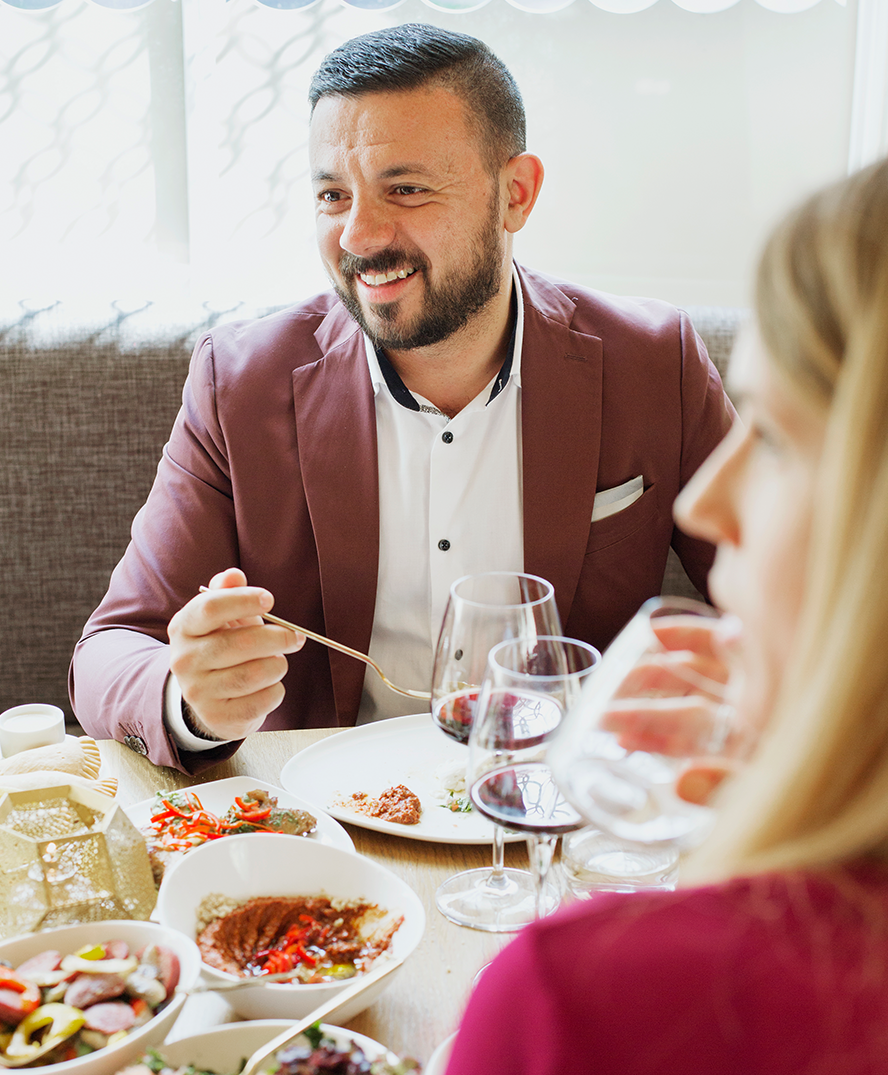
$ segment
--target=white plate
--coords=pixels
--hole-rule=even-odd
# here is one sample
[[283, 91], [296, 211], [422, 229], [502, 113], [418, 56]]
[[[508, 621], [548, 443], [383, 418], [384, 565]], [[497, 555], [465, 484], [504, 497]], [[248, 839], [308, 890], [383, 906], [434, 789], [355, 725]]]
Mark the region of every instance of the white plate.
[[[295, 790], [321, 804], [328, 813], [342, 821], [373, 830], [413, 839], [462, 844], [492, 843], [493, 825], [475, 810], [455, 813], [446, 807], [447, 796], [435, 775], [436, 770], [445, 762], [468, 761], [468, 747], [452, 740], [433, 724], [429, 713], [392, 718], [349, 729], [326, 738], [301, 751], [286, 763], [281, 772], [281, 784], [290, 790]], [[418, 796], [423, 807], [421, 819], [416, 825], [399, 824], [362, 814], [340, 804], [355, 792], [364, 791], [375, 797], [387, 788], [399, 784], [405, 785]], [[524, 835], [506, 832], [506, 841], [524, 840]]]
[[[277, 797], [279, 806], [285, 808], [306, 810], [317, 818], [317, 826], [315, 831], [308, 839], [349, 851], [354, 851], [354, 844], [345, 829], [316, 804], [295, 796], [281, 788], [248, 776], [238, 776], [201, 784], [197, 784], [181, 790], [194, 792], [208, 811], [221, 816], [233, 805], [235, 796], [241, 796], [253, 789], [263, 790]], [[150, 820], [152, 808], [156, 801], [153, 797], [124, 808], [126, 814], [138, 829], [146, 828]]]
[[452, 1048], [457, 1033], [453, 1033], [438, 1046], [423, 1069], [423, 1075], [444, 1075]]

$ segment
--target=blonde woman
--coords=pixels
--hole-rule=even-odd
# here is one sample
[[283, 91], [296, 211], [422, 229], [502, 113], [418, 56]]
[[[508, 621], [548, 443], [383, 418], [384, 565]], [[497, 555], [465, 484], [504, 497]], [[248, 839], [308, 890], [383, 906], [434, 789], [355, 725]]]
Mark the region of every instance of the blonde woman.
[[874, 1075], [888, 1072], [888, 164], [880, 164], [820, 193], [788, 217], [770, 239], [758, 270], [754, 324], [736, 349], [730, 374], [742, 418], [682, 494], [675, 511], [684, 529], [719, 545], [709, 584], [715, 601], [743, 624], [728, 653], [742, 717], [764, 731], [751, 761], [720, 790], [717, 830], [682, 870], [682, 887], [672, 893], [603, 895], [528, 928], [485, 972], [467, 1009], [449, 1064], [448, 1075], [562, 1075], [566, 1073], [696, 1075]]

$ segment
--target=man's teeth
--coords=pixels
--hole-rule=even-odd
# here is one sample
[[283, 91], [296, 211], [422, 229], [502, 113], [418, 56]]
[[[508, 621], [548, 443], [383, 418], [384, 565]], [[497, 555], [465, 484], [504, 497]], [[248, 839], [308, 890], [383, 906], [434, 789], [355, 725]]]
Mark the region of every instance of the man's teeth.
[[376, 274], [360, 273], [360, 278], [367, 284], [371, 286], [378, 286], [399, 279], [403, 279], [413, 274], [416, 269], [403, 269], [382, 274]]

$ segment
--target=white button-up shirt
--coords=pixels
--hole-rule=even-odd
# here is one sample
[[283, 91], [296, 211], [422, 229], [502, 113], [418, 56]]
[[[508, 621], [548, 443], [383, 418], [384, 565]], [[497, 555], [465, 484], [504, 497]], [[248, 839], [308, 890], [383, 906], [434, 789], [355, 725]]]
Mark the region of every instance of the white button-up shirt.
[[[451, 583], [464, 575], [493, 570], [523, 570], [520, 361], [523, 336], [523, 307], [518, 274], [513, 274], [517, 314], [510, 376], [499, 392], [490, 399], [497, 377], [451, 420], [437, 410], [427, 399], [414, 395], [421, 410], [412, 410], [397, 401], [388, 388], [371, 342], [364, 338], [374, 392], [378, 446], [380, 551], [375, 614], [369, 653], [393, 682], [412, 689], [429, 690], [435, 648]], [[422, 703], [391, 691], [368, 666], [357, 723], [417, 712]]]
[[[419, 411], [399, 403], [388, 387], [372, 343], [365, 335], [366, 354], [375, 397], [379, 484], [379, 560], [376, 605], [369, 652], [391, 681], [410, 689], [429, 690], [436, 644], [451, 583], [464, 575], [495, 570], [523, 570], [523, 533], [520, 372], [524, 324], [522, 294], [517, 272], [513, 271], [516, 322], [509, 379], [491, 399], [499, 375], [451, 420], [427, 400], [415, 395]], [[368, 666], [357, 723], [418, 712], [422, 703], [391, 691]], [[204, 751], [220, 744], [194, 737], [184, 724], [181, 692], [173, 675], [168, 678], [165, 698], [166, 724], [179, 745], [190, 751]]]

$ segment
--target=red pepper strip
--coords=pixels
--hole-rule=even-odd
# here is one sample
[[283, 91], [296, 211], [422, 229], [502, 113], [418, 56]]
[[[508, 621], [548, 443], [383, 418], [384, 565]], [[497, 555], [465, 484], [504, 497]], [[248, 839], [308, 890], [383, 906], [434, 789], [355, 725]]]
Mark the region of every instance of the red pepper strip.
[[[276, 950], [272, 950], [267, 953], [268, 957], [262, 968], [262, 972], [267, 974], [278, 973], [282, 973], [293, 969], [294, 965], [294, 961], [283, 952]], [[257, 959], [261, 956], [266, 953], [257, 953]]]
[[242, 807], [242, 812], [240, 816], [246, 821], [251, 822], [264, 819], [268, 817], [273, 809], [270, 805], [266, 807], [253, 810], [248, 810]]
[[195, 799], [196, 805], [191, 805], [190, 800], [186, 811], [175, 806], [168, 800], [164, 799], [161, 804], [173, 814], [178, 817], [187, 818], [191, 816], [196, 810], [203, 810], [202, 806], [199, 801]]
[[16, 1025], [39, 1006], [41, 1001], [41, 992], [36, 984], [8, 968], [0, 966], [0, 1015], [2, 1021]]

